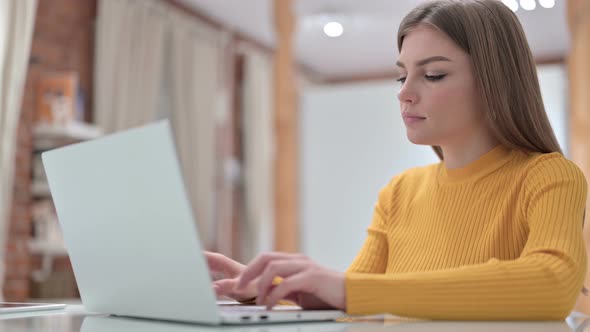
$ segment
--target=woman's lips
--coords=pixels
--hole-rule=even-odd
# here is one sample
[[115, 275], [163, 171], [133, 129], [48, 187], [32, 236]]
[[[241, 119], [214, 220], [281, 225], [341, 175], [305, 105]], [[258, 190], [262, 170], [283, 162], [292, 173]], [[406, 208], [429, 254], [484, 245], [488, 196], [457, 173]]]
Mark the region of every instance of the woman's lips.
[[402, 114], [404, 122], [407, 124], [412, 124], [420, 122], [425, 120], [426, 118], [424, 117], [412, 114], [411, 114], [406, 113]]

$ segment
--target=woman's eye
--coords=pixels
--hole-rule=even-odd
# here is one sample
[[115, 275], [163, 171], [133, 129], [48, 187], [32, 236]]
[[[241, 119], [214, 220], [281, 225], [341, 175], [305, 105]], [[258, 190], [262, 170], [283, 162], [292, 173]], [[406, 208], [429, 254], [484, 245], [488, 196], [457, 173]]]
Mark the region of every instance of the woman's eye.
[[447, 74], [444, 74], [440, 75], [425, 75], [425, 78], [429, 81], [439, 81], [445, 77], [446, 75]]
[[406, 77], [400, 77], [402, 78], [398, 78], [397, 81], [398, 82], [402, 84], [405, 83], [406, 79]]

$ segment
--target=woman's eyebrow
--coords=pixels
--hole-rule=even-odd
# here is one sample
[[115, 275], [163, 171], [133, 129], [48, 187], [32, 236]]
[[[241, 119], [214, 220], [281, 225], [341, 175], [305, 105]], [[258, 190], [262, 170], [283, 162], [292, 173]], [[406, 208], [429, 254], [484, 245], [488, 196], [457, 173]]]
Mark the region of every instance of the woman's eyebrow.
[[[418, 61], [416, 62], [416, 66], [423, 66], [429, 63], [440, 61], [444, 61], [451, 62], [453, 61], [443, 56], [433, 56]], [[405, 64], [399, 61], [396, 61], [396, 64], [398, 67], [405, 68]]]

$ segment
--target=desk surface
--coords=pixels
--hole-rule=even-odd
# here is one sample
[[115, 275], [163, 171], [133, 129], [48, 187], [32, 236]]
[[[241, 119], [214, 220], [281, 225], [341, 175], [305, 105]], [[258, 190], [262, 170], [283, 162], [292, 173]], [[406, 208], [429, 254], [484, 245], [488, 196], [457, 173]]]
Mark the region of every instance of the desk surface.
[[423, 322], [409, 322], [387, 321], [364, 323], [338, 323], [332, 322], [237, 326], [212, 327], [195, 325], [105, 316], [86, 312], [81, 305], [72, 305], [63, 311], [41, 312], [26, 314], [16, 314], [0, 316], [0, 331], [37, 332], [59, 331], [66, 332], [120, 332], [124, 331], [159, 332], [211, 332], [216, 331], [255, 332], [356, 332], [415, 331], [426, 332], [430, 331], [443, 332], [494, 332], [498, 331], [509, 332], [590, 332], [590, 317], [574, 313], [563, 322]]

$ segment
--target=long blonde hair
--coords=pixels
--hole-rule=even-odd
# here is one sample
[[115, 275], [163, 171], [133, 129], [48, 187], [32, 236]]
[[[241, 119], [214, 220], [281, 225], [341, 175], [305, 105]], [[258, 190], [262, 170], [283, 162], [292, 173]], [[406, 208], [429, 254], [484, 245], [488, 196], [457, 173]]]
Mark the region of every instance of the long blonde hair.
[[[398, 49], [401, 53], [404, 38], [413, 28], [420, 24], [427, 24], [445, 33], [470, 56], [475, 75], [475, 79], [482, 103], [485, 121], [492, 134], [504, 146], [526, 152], [539, 152], [544, 153], [561, 152], [560, 148], [546, 114], [542, 99], [534, 60], [521, 25], [513, 12], [498, 0], [435, 0], [421, 5], [412, 10], [402, 21], [398, 33]], [[440, 159], [445, 159], [439, 146], [432, 146]]]

